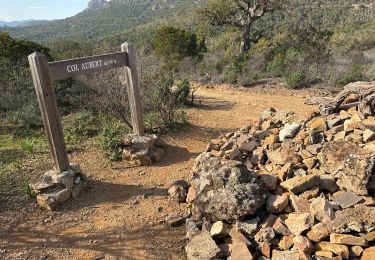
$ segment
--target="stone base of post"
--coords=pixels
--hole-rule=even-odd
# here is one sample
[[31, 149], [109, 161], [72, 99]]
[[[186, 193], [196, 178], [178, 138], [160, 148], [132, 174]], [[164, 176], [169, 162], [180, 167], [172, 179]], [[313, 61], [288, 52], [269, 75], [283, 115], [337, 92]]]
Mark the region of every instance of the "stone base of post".
[[37, 202], [40, 206], [50, 211], [52, 211], [60, 204], [72, 198], [76, 199], [82, 191], [87, 185], [87, 178], [85, 174], [81, 171], [79, 164], [71, 164], [68, 170], [63, 172], [57, 172], [53, 170], [46, 172], [43, 177], [41, 181], [30, 184], [32, 190], [36, 196]]

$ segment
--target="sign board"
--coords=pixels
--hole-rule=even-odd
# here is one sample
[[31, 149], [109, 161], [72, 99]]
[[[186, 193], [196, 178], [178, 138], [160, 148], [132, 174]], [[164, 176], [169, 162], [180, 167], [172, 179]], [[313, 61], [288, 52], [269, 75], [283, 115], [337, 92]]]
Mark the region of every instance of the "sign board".
[[49, 67], [50, 75], [52, 80], [59, 80], [76, 75], [88, 74], [88, 73], [121, 67], [128, 66], [128, 56], [126, 52], [119, 52], [121, 53], [116, 53], [90, 57], [76, 59], [64, 61], [53, 62], [49, 63]]
[[124, 43], [121, 47], [121, 52], [96, 56], [53, 62], [48, 62], [47, 57], [41, 53], [35, 52], [28, 57], [34, 85], [37, 96], [40, 109], [41, 112], [49, 146], [54, 160], [56, 170], [60, 172], [67, 170], [69, 166], [69, 162], [64, 139], [63, 132], [55, 95], [52, 85], [52, 81], [68, 78], [77, 75], [82, 75], [115, 68], [124, 67], [124, 72], [128, 91], [129, 101], [132, 117], [133, 133], [140, 136], [144, 135], [143, 117], [141, 111], [141, 102], [138, 83], [138, 78], [136, 64], [135, 52], [132, 44], [128, 43]]

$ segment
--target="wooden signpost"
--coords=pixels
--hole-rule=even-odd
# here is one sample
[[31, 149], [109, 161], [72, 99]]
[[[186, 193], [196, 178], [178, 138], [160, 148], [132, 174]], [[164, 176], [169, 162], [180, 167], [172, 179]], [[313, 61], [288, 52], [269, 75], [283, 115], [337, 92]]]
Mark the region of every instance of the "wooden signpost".
[[141, 108], [141, 102], [138, 81], [135, 52], [133, 45], [129, 43], [124, 43], [121, 47], [122, 52], [83, 58], [53, 62], [48, 62], [47, 57], [43, 54], [36, 52], [32, 54], [28, 57], [33, 80], [44, 125], [47, 136], [48, 143], [55, 163], [56, 170], [60, 172], [67, 170], [69, 166], [69, 162], [65, 144], [63, 132], [55, 95], [52, 85], [52, 81], [68, 78], [77, 75], [82, 75], [115, 68], [125, 67], [124, 72], [127, 85], [134, 135], [144, 136], [144, 131], [143, 118]]

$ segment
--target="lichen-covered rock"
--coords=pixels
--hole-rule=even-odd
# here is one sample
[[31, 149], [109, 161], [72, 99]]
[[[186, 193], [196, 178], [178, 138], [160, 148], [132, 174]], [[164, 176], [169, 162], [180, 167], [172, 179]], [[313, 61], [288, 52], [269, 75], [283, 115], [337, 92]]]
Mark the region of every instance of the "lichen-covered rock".
[[193, 205], [204, 215], [211, 220], [224, 220], [228, 222], [233, 222], [249, 215], [254, 214], [256, 210], [264, 204], [267, 192], [260, 182], [242, 163], [222, 160], [218, 158], [212, 158], [209, 153], [203, 153], [197, 159], [194, 169], [194, 176], [192, 184], [196, 191], [196, 197]]
[[334, 175], [337, 179], [337, 185], [342, 189], [354, 192], [359, 195], [364, 195], [374, 191], [374, 187], [375, 187], [373, 175], [375, 170], [375, 153], [362, 149], [355, 143], [348, 141], [341, 140], [339, 141], [328, 142], [323, 148], [319, 158], [321, 162], [322, 168], [326, 173]]
[[375, 208], [371, 207], [367, 207], [362, 205], [358, 205], [357, 207], [345, 209], [341, 211], [336, 212], [336, 216], [334, 220], [329, 223], [328, 225], [334, 232], [339, 233], [349, 233], [353, 231], [360, 232], [370, 232], [375, 230]]

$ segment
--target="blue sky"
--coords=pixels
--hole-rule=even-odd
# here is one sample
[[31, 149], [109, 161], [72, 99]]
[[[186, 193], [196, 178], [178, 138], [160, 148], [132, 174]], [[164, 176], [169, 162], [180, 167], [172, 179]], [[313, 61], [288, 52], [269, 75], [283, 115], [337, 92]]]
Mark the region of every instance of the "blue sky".
[[47, 20], [65, 18], [76, 14], [86, 8], [88, 0], [0, 0], [0, 20], [5, 21], [23, 20], [30, 19], [49, 19]]

